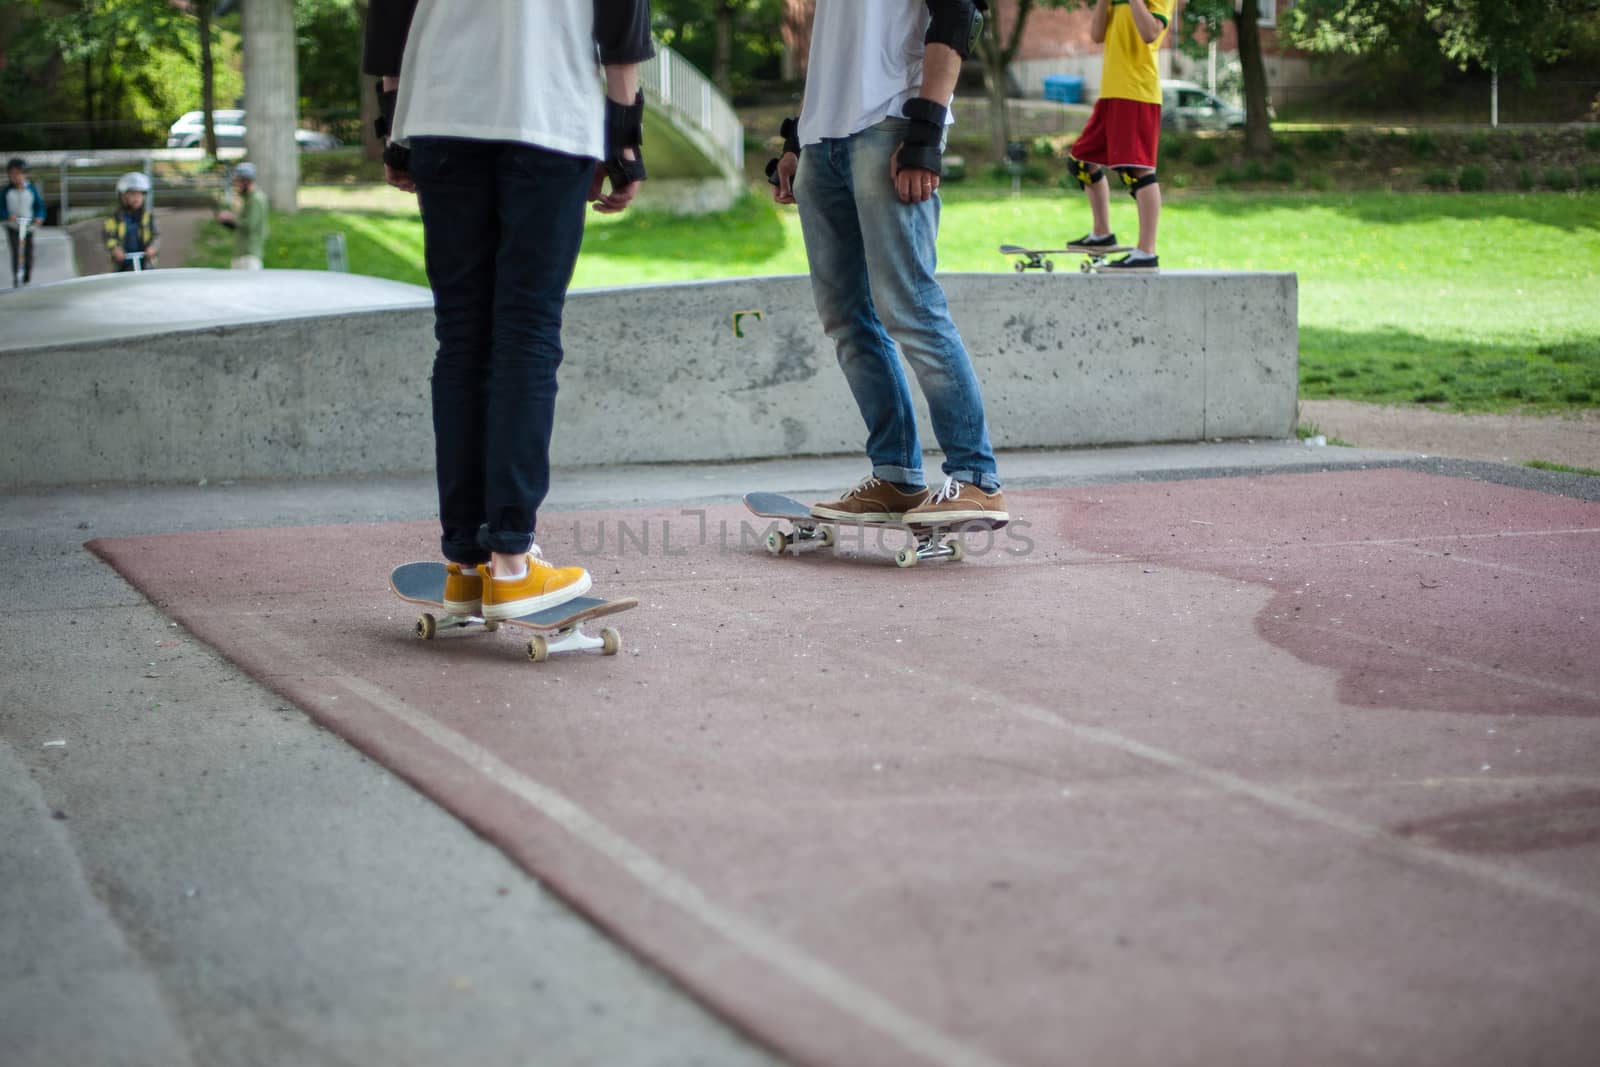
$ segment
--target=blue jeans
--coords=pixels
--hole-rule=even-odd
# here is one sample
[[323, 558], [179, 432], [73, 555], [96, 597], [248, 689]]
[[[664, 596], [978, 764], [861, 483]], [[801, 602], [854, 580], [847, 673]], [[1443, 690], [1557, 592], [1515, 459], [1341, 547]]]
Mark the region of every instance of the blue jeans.
[[582, 239], [587, 195], [595, 161], [550, 152], [530, 145], [420, 136], [412, 140], [410, 171], [418, 190], [425, 235], [426, 267], [435, 302], [437, 350], [431, 380], [442, 550], [445, 559], [464, 564], [486, 562], [490, 552], [522, 553], [532, 545], [538, 509], [549, 489], [549, 449], [554, 415], [564, 302]]
[[980, 386], [935, 274], [940, 203], [937, 196], [921, 204], [900, 203], [890, 176], [890, 157], [904, 139], [907, 121], [888, 119], [846, 139], [827, 139], [804, 149], [794, 184], [808, 257], [814, 298], [825, 333], [835, 342], [838, 360], [868, 429], [867, 450], [875, 477], [904, 485], [924, 486], [921, 449], [907, 377], [894, 345], [898, 342], [928, 402], [934, 434], [945, 455], [944, 474], [992, 491], [1001, 485], [987, 430]]

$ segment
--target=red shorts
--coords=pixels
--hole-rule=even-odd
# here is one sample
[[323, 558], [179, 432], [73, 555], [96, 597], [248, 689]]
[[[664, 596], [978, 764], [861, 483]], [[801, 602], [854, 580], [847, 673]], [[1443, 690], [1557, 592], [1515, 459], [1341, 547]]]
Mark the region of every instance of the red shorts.
[[1161, 108], [1159, 104], [1116, 98], [1101, 98], [1096, 101], [1087, 125], [1069, 150], [1071, 156], [1080, 161], [1108, 167], [1130, 167], [1154, 169], [1157, 163]]

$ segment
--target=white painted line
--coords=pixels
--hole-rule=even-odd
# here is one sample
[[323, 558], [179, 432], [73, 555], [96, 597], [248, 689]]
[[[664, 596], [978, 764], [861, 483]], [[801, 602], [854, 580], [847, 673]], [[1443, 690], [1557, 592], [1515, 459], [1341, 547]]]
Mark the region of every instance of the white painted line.
[[1600, 921], [1600, 898], [1513, 868], [1436, 848], [1302, 798], [1286, 790], [1256, 782], [1187, 759], [1174, 753], [1127, 737], [1109, 729], [1072, 723], [1049, 710], [1025, 705], [1010, 705], [1010, 709], [1028, 718], [1058, 728], [1087, 741], [1110, 748], [1204, 781], [1225, 793], [1250, 798], [1275, 811], [1355, 837], [1399, 855], [1519, 893], [1570, 907]]
[[1003, 1063], [938, 1031], [848, 977], [740, 915], [717, 904], [693, 883], [593, 816], [570, 799], [513, 768], [488, 749], [459, 734], [365, 680], [346, 675], [322, 680], [332, 683], [406, 725], [521, 800], [635, 878], [647, 890], [681, 909], [749, 956], [767, 964], [846, 1015], [881, 1032], [933, 1063], [955, 1067], [1000, 1067]]

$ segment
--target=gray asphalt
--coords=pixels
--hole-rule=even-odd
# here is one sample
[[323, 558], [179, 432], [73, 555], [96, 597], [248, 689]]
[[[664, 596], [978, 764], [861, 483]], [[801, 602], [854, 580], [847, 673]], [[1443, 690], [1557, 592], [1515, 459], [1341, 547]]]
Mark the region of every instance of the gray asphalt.
[[[434, 513], [432, 482], [417, 476], [351, 481], [93, 488], [0, 494], [5, 599], [16, 607], [0, 658], [0, 1059], [10, 1067], [65, 1064], [200, 1065], [486, 1064], [743, 1065], [773, 1060], [604, 936], [430, 801], [186, 635], [81, 546], [89, 539], [187, 530], [425, 519]], [[1275, 441], [1018, 454], [1002, 457], [1010, 488], [1399, 464], [1597, 500], [1600, 478]], [[859, 459], [559, 471], [548, 509], [716, 503], [756, 488], [804, 493], [837, 490], [859, 476]]]

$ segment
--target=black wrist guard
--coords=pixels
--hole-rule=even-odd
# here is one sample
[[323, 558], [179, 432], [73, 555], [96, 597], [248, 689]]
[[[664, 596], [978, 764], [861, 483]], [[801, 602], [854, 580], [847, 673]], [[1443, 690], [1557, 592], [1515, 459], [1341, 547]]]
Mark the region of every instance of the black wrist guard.
[[382, 160], [385, 165], [397, 171], [409, 171], [410, 150], [404, 145], [391, 141], [386, 144], [382, 154]]
[[907, 101], [903, 109], [904, 116], [911, 121], [897, 158], [899, 169], [924, 169], [941, 176], [944, 132], [948, 109], [931, 100], [919, 97]]
[[776, 173], [782, 155], [793, 154], [798, 157], [801, 153], [802, 149], [798, 136], [798, 119], [794, 117], [787, 117], [781, 122], [780, 133], [784, 143], [780, 157], [769, 161], [766, 167], [767, 182], [775, 187], [779, 184]]
[[380, 139], [387, 140], [391, 134], [397, 104], [398, 90], [383, 90], [383, 82], [380, 78], [376, 85], [379, 114], [374, 120], [374, 131]]
[[[605, 116], [605, 136], [607, 156], [604, 164], [613, 189], [647, 179], [647, 175], [641, 152], [644, 105], [643, 95], [640, 91], [631, 105], [620, 104], [607, 97]], [[635, 159], [626, 159], [622, 152], [629, 148], [634, 149]]]

